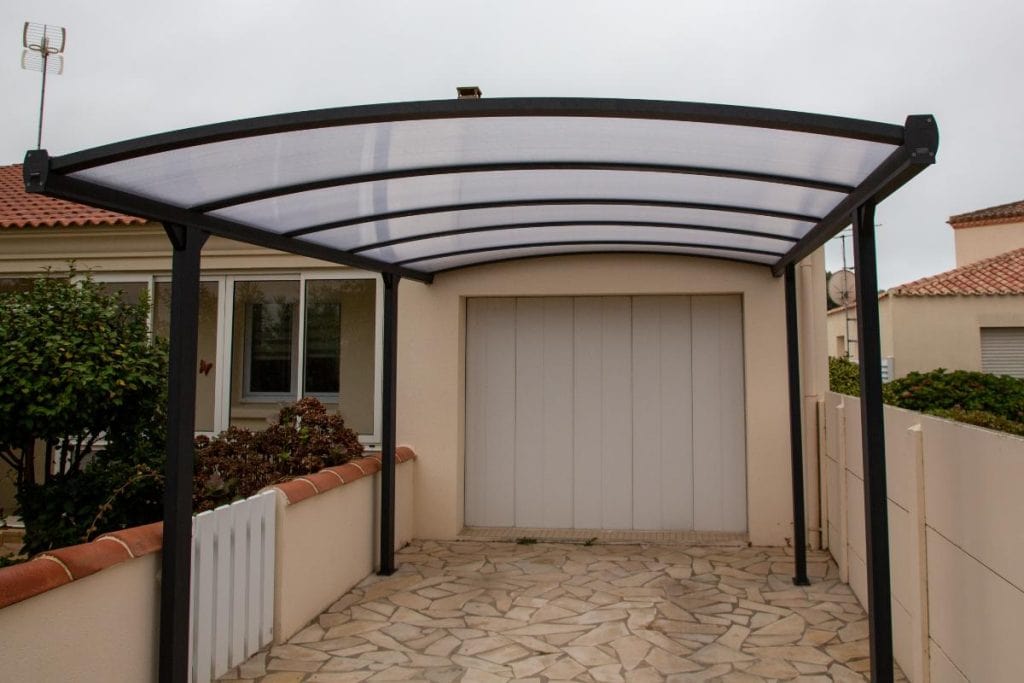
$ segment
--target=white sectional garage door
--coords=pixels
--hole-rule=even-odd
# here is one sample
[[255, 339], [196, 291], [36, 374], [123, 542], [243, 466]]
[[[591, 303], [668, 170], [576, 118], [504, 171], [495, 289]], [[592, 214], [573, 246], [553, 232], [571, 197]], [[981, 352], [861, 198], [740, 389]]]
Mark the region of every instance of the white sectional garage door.
[[741, 297], [717, 296], [558, 297], [470, 299], [467, 304], [465, 517], [467, 526], [602, 529], [743, 531], [747, 530]]

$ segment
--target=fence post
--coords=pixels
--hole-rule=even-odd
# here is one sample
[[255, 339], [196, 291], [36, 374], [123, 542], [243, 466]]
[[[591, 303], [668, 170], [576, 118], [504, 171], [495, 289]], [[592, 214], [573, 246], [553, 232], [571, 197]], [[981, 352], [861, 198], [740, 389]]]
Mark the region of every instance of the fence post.
[[924, 462], [924, 432], [921, 423], [908, 428], [909, 436], [913, 441], [911, 452], [915, 455], [914, 476], [916, 486], [912, 496], [914, 519], [916, 525], [918, 572], [918, 610], [917, 614], [918, 622], [915, 627], [918, 637], [918, 654], [913, 658], [919, 662], [920, 683], [930, 683], [930, 643], [927, 538], [927, 516]]
[[839, 511], [840, 517], [838, 527], [839, 531], [841, 551], [839, 564], [840, 580], [845, 583], [849, 584], [848, 535], [848, 528], [849, 520], [847, 470], [846, 435], [847, 429], [846, 402], [844, 398], [837, 408], [837, 431], [836, 440], [838, 451], [839, 473]]

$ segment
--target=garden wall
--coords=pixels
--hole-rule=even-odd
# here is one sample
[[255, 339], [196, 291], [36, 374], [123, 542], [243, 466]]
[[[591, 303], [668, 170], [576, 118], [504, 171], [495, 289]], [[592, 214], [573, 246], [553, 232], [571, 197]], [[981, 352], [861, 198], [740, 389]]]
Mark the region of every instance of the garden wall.
[[[895, 659], [911, 681], [1019, 681], [1020, 615], [1024, 610], [1024, 499], [1019, 488], [1024, 479], [1024, 439], [896, 408], [885, 406], [885, 423]], [[841, 571], [863, 605], [867, 605], [863, 481], [859, 399], [832, 393], [825, 400], [823, 478], [826, 542]]]
[[[45, 553], [25, 563], [0, 570], [0, 679], [14, 681], [73, 680], [80, 683], [155, 680], [159, 643], [159, 578], [162, 525], [158, 523], [104, 535], [93, 542]], [[279, 642], [289, 637], [354, 585], [374, 571], [377, 561], [379, 501], [379, 456], [373, 455], [278, 486], [274, 640]], [[397, 467], [396, 548], [404, 545], [413, 537], [413, 465], [402, 464]], [[405, 464], [416, 458], [411, 449], [399, 447], [396, 459]]]

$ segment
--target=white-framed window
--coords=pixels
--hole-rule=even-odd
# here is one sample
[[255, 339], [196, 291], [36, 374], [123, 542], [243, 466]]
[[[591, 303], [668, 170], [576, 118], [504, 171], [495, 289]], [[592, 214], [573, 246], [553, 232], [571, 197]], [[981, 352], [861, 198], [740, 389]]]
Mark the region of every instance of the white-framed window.
[[[232, 424], [262, 430], [281, 405], [305, 396], [315, 396], [331, 410], [339, 410], [364, 443], [372, 446], [380, 442], [383, 286], [379, 275], [365, 271], [345, 270], [308, 272], [224, 274], [203, 273], [201, 277], [196, 419], [196, 433], [216, 434]], [[110, 291], [121, 291], [126, 301], [135, 304], [145, 291], [151, 303], [151, 328], [154, 334], [167, 338], [170, 327], [170, 274], [93, 273], [93, 277]]]
[[366, 443], [379, 443], [382, 287], [378, 275], [357, 271], [261, 275], [237, 275], [227, 277], [230, 296], [229, 354], [231, 367], [224, 408], [231, 424], [261, 429], [274, 416], [281, 405], [304, 396], [315, 396], [331, 410], [340, 412]]

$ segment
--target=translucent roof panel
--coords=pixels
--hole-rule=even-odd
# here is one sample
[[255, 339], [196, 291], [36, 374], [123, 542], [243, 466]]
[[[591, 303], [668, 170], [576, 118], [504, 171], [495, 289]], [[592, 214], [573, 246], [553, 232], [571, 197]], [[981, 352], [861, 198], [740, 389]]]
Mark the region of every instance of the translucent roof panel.
[[471, 164], [530, 162], [608, 162], [680, 166], [759, 173], [855, 186], [894, 149], [894, 145], [784, 130], [764, 130], [745, 126], [657, 120], [527, 116], [403, 121], [292, 131], [217, 142], [153, 154], [82, 171], [76, 175], [103, 185], [121, 187], [147, 197], [182, 206], [192, 206], [265, 189], [357, 175]]
[[727, 258], [771, 266], [774, 273], [808, 254], [846, 225], [859, 205], [884, 198], [933, 161], [939, 135], [931, 115], [909, 117], [905, 126], [798, 112], [698, 103], [576, 98], [521, 98], [395, 103], [282, 114], [170, 132], [51, 158], [44, 150], [29, 152], [24, 163], [28, 190], [342, 264], [429, 281], [433, 272], [494, 260], [544, 254], [602, 251], [677, 253]]
[[485, 263], [543, 256], [550, 256], [568, 253], [654, 253], [709, 257], [752, 262], [768, 265], [774, 262], [775, 258], [762, 255], [687, 247], [609, 243], [595, 244], [573, 243], [569, 244], [529, 247], [496, 249], [452, 256], [443, 256], [417, 263], [416, 267], [430, 273], [436, 273]]
[[407, 264], [432, 257], [438, 254], [480, 249], [486, 247], [516, 246], [567, 241], [623, 241], [628, 230], [628, 240], [649, 243], [676, 243], [749, 250], [779, 257], [791, 246], [791, 242], [770, 238], [679, 228], [622, 225], [579, 225], [507, 229], [476, 232], [425, 239], [361, 251], [362, 255], [392, 263]]
[[812, 226], [813, 222], [770, 216], [676, 206], [665, 206], [630, 203], [570, 204], [515, 205], [478, 209], [449, 210], [363, 222], [309, 234], [304, 239], [333, 248], [364, 250], [372, 245], [397, 240], [411, 240], [431, 235], [490, 228], [498, 226], [523, 226], [557, 223], [665, 224], [737, 230], [788, 238], [794, 242]]
[[844, 197], [842, 193], [742, 179], [664, 173], [593, 170], [535, 170], [531, 171], [502, 171], [418, 176], [320, 189], [261, 200], [213, 211], [212, 215], [278, 233], [286, 233], [333, 226], [336, 221], [359, 217], [365, 219], [386, 214], [444, 207], [474, 206], [481, 203], [556, 200], [610, 199], [667, 202], [690, 202], [803, 216], [812, 221], [820, 219]]

